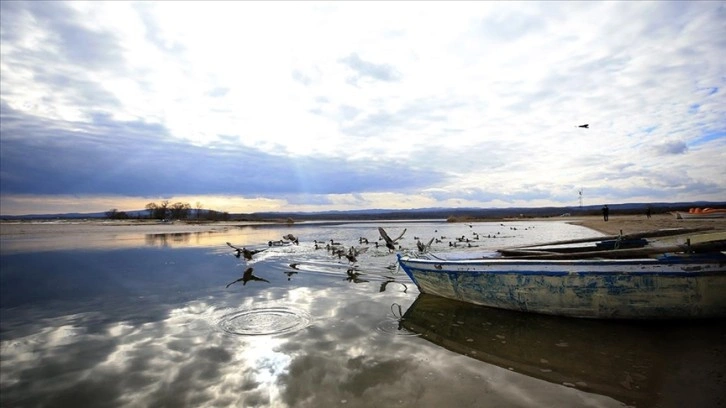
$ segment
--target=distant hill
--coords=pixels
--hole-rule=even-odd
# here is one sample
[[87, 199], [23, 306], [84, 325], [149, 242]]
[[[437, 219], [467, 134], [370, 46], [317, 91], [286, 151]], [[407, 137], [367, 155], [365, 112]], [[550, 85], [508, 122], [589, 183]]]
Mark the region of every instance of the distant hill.
[[[493, 218], [524, 217], [551, 217], [565, 214], [576, 215], [597, 215], [601, 214], [602, 205], [592, 205], [590, 206], [543, 207], [531, 208], [520, 207], [498, 208], [428, 208], [399, 210], [383, 209], [347, 211], [301, 212], [262, 212], [250, 214], [233, 214], [231, 218], [257, 219], [255, 218], [270, 219], [290, 218], [294, 220], [332, 220], [347, 219], [352, 220], [375, 219], [445, 219], [450, 217]], [[609, 204], [610, 214], [644, 214], [647, 207], [650, 206], [654, 214], [676, 211], [686, 211], [690, 208], [697, 207], [726, 208], [726, 202], [711, 202], [700, 201], [696, 202], [662, 203], [641, 203]]]
[[[503, 208], [428, 208], [396, 210], [392, 209], [379, 209], [340, 211], [302, 212], [266, 212], [230, 214], [230, 220], [249, 220], [247, 221], [290, 219], [297, 221], [312, 220], [355, 220], [378, 219], [398, 220], [409, 219], [446, 219], [450, 217], [493, 218], [518, 217], [547, 217], [558, 216], [568, 213], [573, 216], [580, 215], [600, 215], [601, 205], [585, 206], [542, 207], [532, 208], [517, 207]], [[717, 202], [695, 201], [696, 202], [660, 203], [641, 203], [609, 204], [610, 214], [642, 214], [649, 205], [654, 214], [665, 213], [672, 211], [686, 211], [690, 208], [697, 207], [726, 208], [726, 202]], [[39, 220], [62, 219], [106, 219], [106, 212], [86, 213], [34, 214], [15, 216], [1, 216], [2, 220]], [[124, 211], [131, 218], [145, 218], [149, 215], [147, 210]], [[203, 214], [209, 210], [201, 210]]]

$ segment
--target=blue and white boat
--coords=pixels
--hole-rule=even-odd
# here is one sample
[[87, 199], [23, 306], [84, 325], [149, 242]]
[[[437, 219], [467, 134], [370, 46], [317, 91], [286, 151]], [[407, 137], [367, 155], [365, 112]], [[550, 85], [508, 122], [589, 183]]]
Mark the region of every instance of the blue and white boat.
[[503, 309], [582, 318], [615, 319], [677, 319], [726, 317], [726, 240], [715, 240], [702, 243], [661, 247], [563, 252], [524, 249], [511, 256], [503, 255], [504, 251], [486, 257], [459, 259], [432, 254], [398, 254], [399, 265], [417, 286], [420, 292], [480, 305]]

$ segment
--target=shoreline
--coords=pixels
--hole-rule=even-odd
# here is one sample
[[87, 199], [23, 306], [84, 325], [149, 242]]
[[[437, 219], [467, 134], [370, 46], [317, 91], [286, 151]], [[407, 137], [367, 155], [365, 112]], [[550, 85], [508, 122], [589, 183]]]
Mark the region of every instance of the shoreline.
[[[268, 222], [245, 222], [225, 221], [205, 223], [178, 221], [173, 223], [161, 223], [153, 221], [74, 220], [57, 222], [12, 221], [0, 222], [0, 235], [9, 240], [14, 236], [90, 233], [124, 234], [129, 233], [155, 234], [174, 233], [193, 233], [219, 231], [246, 226], [280, 224]], [[562, 222], [581, 226], [606, 235], [630, 234], [660, 230], [686, 228], [703, 228], [718, 231], [726, 231], [726, 218], [693, 220], [689, 219], [677, 219], [669, 214], [656, 214], [649, 219], [644, 215], [611, 215], [607, 222], [600, 216], [555, 217], [527, 218], [471, 219], [461, 222], [524, 222], [529, 221]]]
[[608, 235], [631, 234], [651, 231], [672, 229], [697, 228], [712, 229], [714, 232], [726, 230], [726, 218], [704, 219], [676, 219], [673, 215], [667, 214], [656, 214], [649, 219], [644, 215], [611, 215], [606, 223], [601, 216], [576, 217], [578, 218], [564, 221], [575, 225], [579, 225]]

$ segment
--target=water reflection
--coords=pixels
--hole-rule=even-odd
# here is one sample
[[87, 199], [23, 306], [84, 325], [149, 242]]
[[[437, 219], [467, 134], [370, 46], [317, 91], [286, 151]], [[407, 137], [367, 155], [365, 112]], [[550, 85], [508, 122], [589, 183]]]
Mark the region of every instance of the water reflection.
[[[674, 400], [686, 402], [694, 398], [704, 400], [702, 393], [679, 384], [696, 380], [691, 372], [684, 376], [683, 366], [707, 362], [708, 366], [716, 370], [705, 375], [722, 376], [726, 365], [724, 342], [726, 335], [722, 321], [652, 323], [634, 322], [615, 322], [560, 318], [494, 309], [421, 294], [402, 316], [399, 327], [418, 334], [435, 344], [469, 357], [539, 379], [614, 398], [629, 405], [642, 406], [672, 406]], [[723, 400], [723, 391], [719, 391], [720, 396], [714, 396], [714, 401]], [[711, 384], [717, 378], [700, 378]], [[700, 361], [692, 360], [697, 354]]]
[[241, 281], [244, 287], [248, 281], [258, 281], [270, 283], [270, 281], [266, 279], [258, 277], [253, 274], [253, 268], [248, 266], [244, 272], [242, 277], [238, 279], [227, 284], [226, 288], [236, 283]]
[[346, 272], [347, 276], [346, 281], [354, 283], [366, 283], [370, 281], [361, 278], [359, 277], [363, 274], [362, 273], [357, 271], [355, 268], [349, 268]]
[[219, 326], [227, 333], [239, 335], [277, 335], [294, 332], [302, 329], [308, 326], [312, 321], [311, 316], [306, 312], [297, 308], [279, 307], [260, 307], [249, 309], [236, 311], [225, 315], [220, 319]]
[[145, 234], [145, 241], [146, 245], [152, 246], [156, 246], [167, 247], [171, 244], [176, 244], [189, 243], [192, 237], [193, 236], [197, 236], [198, 239], [201, 235], [208, 233], [201, 232], [197, 232], [193, 233], [189, 232], [183, 232], [179, 233], [171, 233], [149, 234]]
[[403, 287], [403, 293], [407, 293], [408, 287], [406, 283], [396, 281], [395, 278], [390, 277], [386, 277], [385, 276], [386, 280], [380, 284], [379, 292], [384, 292], [389, 284], [394, 283], [398, 284]]
[[[577, 382], [598, 383], [583, 377], [550, 382], [510, 366], [505, 368], [438, 345], [404, 324], [415, 323], [416, 310], [427, 310], [413, 303], [419, 291], [402, 272], [396, 270], [395, 256], [384, 246], [374, 247], [378, 223], [338, 224], [231, 228], [207, 233], [148, 238], [145, 233], [115, 235], [76, 233], [45, 236], [2, 236], [0, 279], [0, 406], [219, 406], [330, 407], [509, 406], [621, 407], [623, 403]], [[643, 384], [636, 367], [631, 372], [631, 388], [662, 384], [656, 406], [671, 406], [684, 401], [681, 394], [706, 407], [712, 401], [692, 394], [718, 395], [723, 381], [703, 376], [723, 374], [722, 361], [712, 346], [714, 332], [691, 330], [705, 342], [671, 336], [673, 348], [654, 348], [662, 354], [644, 363], [680, 373], [661, 378], [651, 374]], [[406, 228], [407, 234], [397, 244], [416, 251], [415, 236], [426, 242], [433, 236], [480, 238], [478, 245], [514, 245], [516, 240], [529, 242], [592, 235], [591, 231], [559, 223], [540, 224], [536, 230], [507, 230], [498, 224], [482, 223], [469, 226], [442, 222], [390, 223], [385, 227], [396, 236]], [[366, 246], [361, 238], [370, 239], [369, 250], [356, 255], [356, 263], [315, 247], [315, 240], [338, 242], [348, 250], [353, 245]], [[251, 259], [236, 258], [226, 241], [240, 248], [268, 248]], [[300, 244], [269, 248], [266, 244], [289, 233], [291, 227]], [[572, 353], [578, 340], [566, 338], [550, 353]], [[536, 368], [551, 369], [561, 356], [540, 356]], [[512, 345], [514, 335], [502, 330], [488, 335]], [[517, 236], [511, 240], [483, 238], [498, 231]], [[432, 243], [432, 251], [451, 251], [446, 240]], [[469, 320], [466, 314], [458, 313], [450, 326]], [[678, 355], [677, 363], [663, 363], [664, 355]], [[266, 281], [244, 280], [246, 272]], [[576, 333], [577, 328], [555, 329]]]

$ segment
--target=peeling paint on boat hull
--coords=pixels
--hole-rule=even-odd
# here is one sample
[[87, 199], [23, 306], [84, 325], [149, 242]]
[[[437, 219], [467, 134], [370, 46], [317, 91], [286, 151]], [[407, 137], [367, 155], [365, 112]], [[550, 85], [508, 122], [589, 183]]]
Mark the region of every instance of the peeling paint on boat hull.
[[696, 261], [643, 259], [631, 260], [562, 260], [554, 261], [493, 259], [461, 260], [419, 259], [399, 256], [399, 261], [403, 269], [423, 293], [496, 308], [556, 315], [587, 318], [628, 319], [668, 319], [726, 317], [726, 263], [722, 260], [710, 261], [705, 259]]

